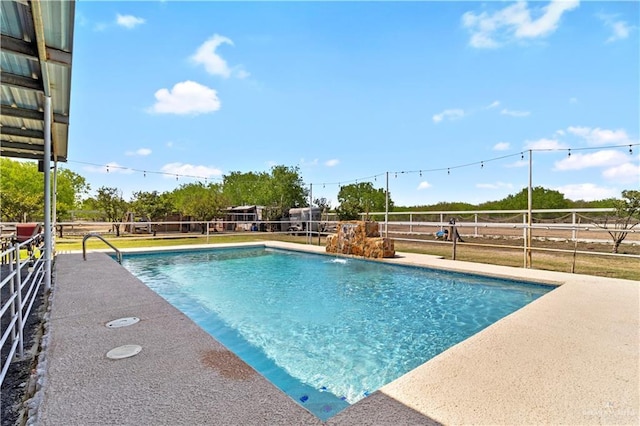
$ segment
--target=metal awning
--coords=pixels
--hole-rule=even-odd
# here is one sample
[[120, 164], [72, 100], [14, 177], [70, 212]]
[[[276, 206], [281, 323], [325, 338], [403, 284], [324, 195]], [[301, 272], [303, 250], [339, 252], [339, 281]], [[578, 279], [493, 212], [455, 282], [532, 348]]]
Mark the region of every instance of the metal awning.
[[45, 97], [51, 97], [51, 131], [51, 161], [67, 161], [73, 38], [75, 7], [75, 0], [1, 0], [0, 79], [1, 86], [0, 111], [0, 156], [42, 160], [44, 156], [45, 126]]

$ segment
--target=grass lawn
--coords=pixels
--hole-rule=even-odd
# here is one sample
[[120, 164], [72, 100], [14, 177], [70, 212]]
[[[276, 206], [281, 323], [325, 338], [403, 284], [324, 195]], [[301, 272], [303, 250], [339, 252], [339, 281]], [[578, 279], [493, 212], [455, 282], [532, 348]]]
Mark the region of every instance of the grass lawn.
[[[284, 241], [305, 244], [307, 237], [268, 233], [244, 233], [242, 234], [214, 234], [209, 237], [193, 234], [188, 236], [144, 237], [136, 236], [104, 237], [118, 249], [144, 247], [161, 247], [183, 245], [248, 242], [269, 240]], [[640, 280], [639, 259], [598, 255], [577, 254], [575, 260], [575, 272], [581, 274], [635, 280]], [[519, 249], [495, 247], [482, 247], [471, 244], [457, 244], [456, 260], [516, 267], [523, 267], [523, 251], [521, 247]], [[573, 261], [573, 253], [545, 252], [533, 251], [533, 268], [561, 272], [571, 272]], [[395, 241], [395, 251], [429, 254], [452, 258], [452, 245]], [[71, 250], [82, 250], [82, 238], [57, 238], [56, 249], [58, 253]], [[98, 239], [92, 238], [87, 240], [87, 249], [108, 249], [108, 246]], [[567, 249], [566, 243], [545, 243], [546, 248], [560, 248]], [[315, 245], [325, 245], [324, 238], [314, 237], [311, 242]], [[606, 254], [607, 247], [597, 248]], [[636, 252], [635, 246], [631, 252]]]

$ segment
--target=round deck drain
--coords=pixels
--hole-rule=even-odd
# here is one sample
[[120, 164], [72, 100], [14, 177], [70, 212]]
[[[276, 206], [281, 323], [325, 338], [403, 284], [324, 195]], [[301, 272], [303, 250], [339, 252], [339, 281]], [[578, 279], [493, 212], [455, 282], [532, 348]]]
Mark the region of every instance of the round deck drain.
[[136, 317], [124, 317], [126, 318], [121, 318], [111, 321], [106, 324], [106, 327], [111, 328], [118, 328], [127, 326], [132, 325], [140, 321], [140, 319]]
[[142, 347], [138, 345], [122, 345], [124, 346], [117, 347], [111, 350], [106, 354], [107, 358], [116, 360], [131, 357], [136, 355], [142, 351]]

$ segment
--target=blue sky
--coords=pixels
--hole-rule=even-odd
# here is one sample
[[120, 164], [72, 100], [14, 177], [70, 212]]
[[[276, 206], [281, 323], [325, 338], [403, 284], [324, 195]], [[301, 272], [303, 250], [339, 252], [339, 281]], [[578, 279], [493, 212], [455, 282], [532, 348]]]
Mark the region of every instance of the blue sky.
[[640, 146], [628, 147], [639, 142], [640, 51], [639, 2], [179, 2], [106, 2], [78, 1], [76, 11], [68, 168], [84, 176], [94, 190], [102, 186], [119, 187], [127, 199], [133, 191], [167, 191], [197, 179], [216, 182], [229, 172], [269, 171], [273, 165], [297, 166], [306, 185], [312, 184], [314, 198], [327, 197], [335, 208], [339, 185], [367, 181], [382, 189], [388, 172], [391, 197], [397, 205], [421, 205], [447, 201], [481, 202], [500, 199], [529, 185], [529, 150], [533, 150], [532, 185], [559, 190], [570, 200], [618, 197], [623, 189], [640, 188]]

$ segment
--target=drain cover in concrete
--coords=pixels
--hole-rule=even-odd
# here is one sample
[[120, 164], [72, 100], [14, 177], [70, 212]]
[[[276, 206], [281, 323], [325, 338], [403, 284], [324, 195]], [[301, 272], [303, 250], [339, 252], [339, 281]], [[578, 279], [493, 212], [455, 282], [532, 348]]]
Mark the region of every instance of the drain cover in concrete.
[[142, 347], [138, 345], [122, 345], [124, 346], [117, 347], [111, 350], [106, 354], [107, 358], [113, 359], [115, 360], [122, 359], [134, 356], [138, 354], [142, 349]]
[[127, 317], [123, 318], [117, 319], [107, 323], [105, 327], [112, 328], [118, 328], [128, 326], [136, 323], [140, 321], [140, 319], [136, 317]]

